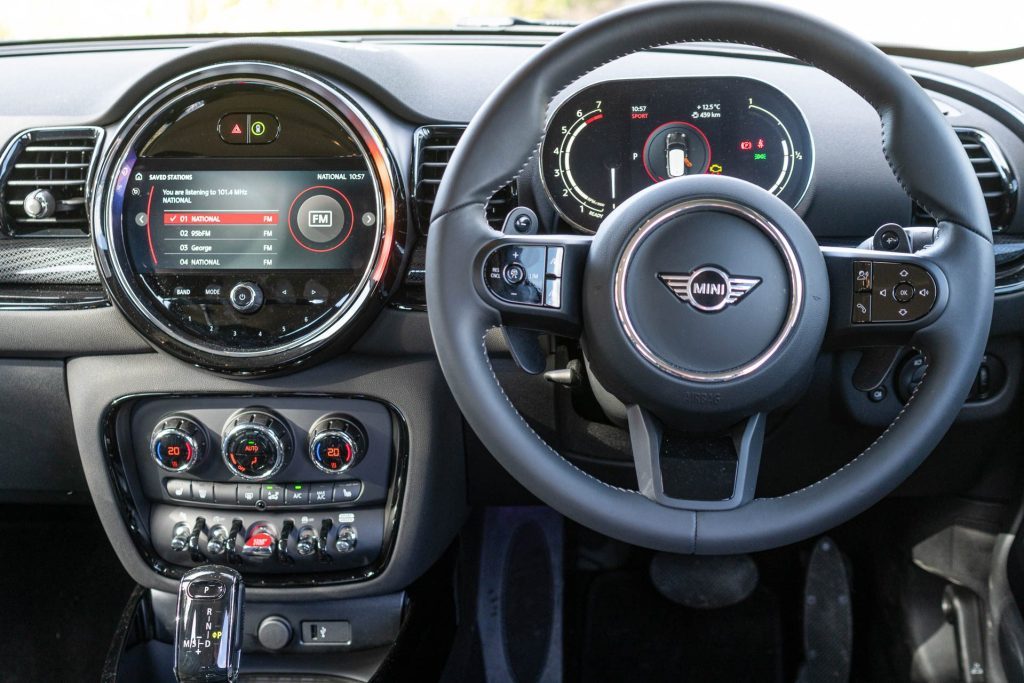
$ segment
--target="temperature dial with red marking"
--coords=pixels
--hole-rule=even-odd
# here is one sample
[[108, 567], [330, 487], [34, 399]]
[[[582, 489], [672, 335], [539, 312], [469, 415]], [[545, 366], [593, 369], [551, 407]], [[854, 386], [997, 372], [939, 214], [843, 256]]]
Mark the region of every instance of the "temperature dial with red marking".
[[168, 471], [180, 473], [193, 468], [204, 456], [207, 444], [205, 431], [199, 423], [186, 416], [175, 415], [164, 418], [153, 431], [150, 444], [152, 457], [160, 467]]
[[244, 409], [228, 420], [223, 432], [222, 453], [225, 464], [232, 473], [246, 480], [264, 480], [273, 476], [283, 468], [291, 453], [292, 445], [291, 434], [284, 420], [269, 410], [257, 408]]
[[309, 439], [309, 456], [313, 464], [322, 471], [331, 474], [341, 473], [353, 467], [362, 459], [367, 447], [367, 438], [364, 430], [358, 422], [348, 416], [335, 414], [323, 417], [316, 422], [311, 429]]

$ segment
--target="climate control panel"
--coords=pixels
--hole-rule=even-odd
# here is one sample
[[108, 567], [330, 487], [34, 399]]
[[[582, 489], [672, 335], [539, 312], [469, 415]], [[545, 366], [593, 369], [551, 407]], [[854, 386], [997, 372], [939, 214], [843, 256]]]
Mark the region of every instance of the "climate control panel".
[[364, 568], [379, 558], [385, 534], [389, 497], [395, 473], [394, 415], [385, 405], [366, 399], [296, 396], [253, 398], [221, 396], [140, 398], [129, 417], [133, 466], [127, 474], [148, 504], [149, 541], [161, 559], [179, 566], [192, 566], [210, 561], [239, 565], [240, 570], [259, 573], [322, 572]]

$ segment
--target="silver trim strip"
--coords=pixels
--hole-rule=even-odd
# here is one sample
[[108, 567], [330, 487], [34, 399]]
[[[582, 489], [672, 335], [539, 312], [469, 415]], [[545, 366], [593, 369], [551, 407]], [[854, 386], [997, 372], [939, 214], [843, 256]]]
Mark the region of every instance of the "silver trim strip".
[[[664, 209], [641, 225], [627, 243], [616, 267], [614, 278], [614, 302], [617, 316], [627, 336], [641, 355], [652, 364], [666, 373], [685, 380], [708, 383], [725, 382], [752, 374], [765, 365], [778, 351], [793, 331], [803, 306], [804, 294], [803, 280], [795, 251], [782, 231], [766, 217], [749, 207], [725, 199], [699, 198], [687, 200]], [[629, 267], [637, 249], [647, 236], [667, 222], [686, 214], [702, 211], [718, 211], [732, 214], [746, 220], [762, 230], [777, 246], [786, 263], [790, 281], [791, 296], [789, 309], [782, 328], [768, 348], [748, 363], [733, 369], [709, 373], [686, 370], [666, 361], [652, 351], [640, 337], [630, 316], [626, 302], [625, 283]]]

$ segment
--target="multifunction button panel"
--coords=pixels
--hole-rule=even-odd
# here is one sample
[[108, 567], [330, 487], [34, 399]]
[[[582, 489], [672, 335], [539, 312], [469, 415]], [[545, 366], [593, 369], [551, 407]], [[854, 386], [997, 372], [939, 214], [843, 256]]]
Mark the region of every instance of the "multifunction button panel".
[[499, 246], [486, 258], [484, 279], [489, 291], [501, 300], [511, 303], [558, 308], [562, 306], [562, 272], [564, 257], [564, 247], [520, 245]]
[[854, 324], [910, 322], [921, 319], [931, 311], [936, 301], [936, 283], [928, 271], [917, 265], [903, 262], [865, 261], [853, 262], [853, 302], [851, 319]]

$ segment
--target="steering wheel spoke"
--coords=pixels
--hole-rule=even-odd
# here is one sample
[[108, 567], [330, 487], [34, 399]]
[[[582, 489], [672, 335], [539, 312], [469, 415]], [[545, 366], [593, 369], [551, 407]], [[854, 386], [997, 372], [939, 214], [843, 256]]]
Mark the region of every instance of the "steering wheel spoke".
[[911, 254], [861, 249], [822, 247], [829, 275], [831, 296], [829, 321], [825, 341], [826, 349], [880, 346], [900, 346], [908, 343], [917, 332], [935, 323], [942, 315], [948, 295], [947, 279], [937, 257], [928, 256], [926, 251]]
[[561, 235], [509, 236], [494, 233], [494, 238], [483, 243], [476, 257], [478, 263], [476, 284], [478, 293], [485, 303], [497, 311], [504, 326], [556, 334], [574, 338], [579, 336], [582, 325], [581, 306], [583, 273], [592, 238], [585, 236]]
[[689, 434], [673, 430], [649, 411], [633, 404], [627, 408], [628, 427], [640, 493], [663, 506], [691, 510], [722, 510], [740, 507], [753, 499], [764, 439], [766, 414], [758, 413], [726, 430], [707, 434]]

